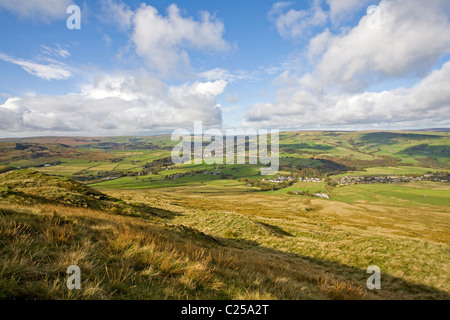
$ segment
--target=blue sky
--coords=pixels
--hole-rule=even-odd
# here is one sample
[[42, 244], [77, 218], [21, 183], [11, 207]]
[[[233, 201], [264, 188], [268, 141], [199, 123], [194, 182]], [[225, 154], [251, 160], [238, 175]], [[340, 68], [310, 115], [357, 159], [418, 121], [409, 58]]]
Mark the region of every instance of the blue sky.
[[[0, 118], [0, 136], [63, 135], [123, 135], [168, 133], [175, 129], [192, 127], [194, 121], [203, 121], [205, 126], [229, 128], [248, 127], [287, 130], [323, 129], [332, 130], [392, 129], [449, 127], [450, 89], [447, 79], [450, 74], [450, 16], [448, 2], [436, 0], [426, 4], [415, 0], [359, 1], [355, 0], [261, 1], [123, 1], [115, 0], [82, 1], [62, 0], [0, 0]], [[68, 5], [77, 4], [81, 10], [81, 30], [69, 30], [66, 25]]]

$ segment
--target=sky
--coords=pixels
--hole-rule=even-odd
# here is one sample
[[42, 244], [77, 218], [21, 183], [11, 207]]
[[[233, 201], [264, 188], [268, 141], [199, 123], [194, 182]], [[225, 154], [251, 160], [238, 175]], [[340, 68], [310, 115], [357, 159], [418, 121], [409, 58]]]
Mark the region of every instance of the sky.
[[[109, 0], [0, 0], [0, 137], [45, 136], [94, 136], [147, 135], [169, 133], [179, 128], [191, 129], [196, 121], [203, 121], [203, 128], [251, 128], [287, 130], [394, 130], [450, 127], [450, 2], [446, 0], [433, 0], [425, 2], [418, 0], [312, 0], [308, 1], [228, 0], [131, 1]], [[75, 22], [71, 5], [80, 7], [80, 29], [67, 27]]]

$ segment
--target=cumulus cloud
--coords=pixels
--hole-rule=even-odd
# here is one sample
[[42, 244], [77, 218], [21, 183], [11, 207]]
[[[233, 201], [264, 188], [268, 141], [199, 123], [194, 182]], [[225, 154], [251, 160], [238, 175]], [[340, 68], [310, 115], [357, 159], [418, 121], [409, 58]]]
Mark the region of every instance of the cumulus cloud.
[[285, 38], [290, 39], [304, 38], [310, 35], [311, 29], [325, 24], [328, 18], [327, 13], [323, 11], [320, 5], [320, 1], [315, 0], [312, 6], [309, 10], [302, 10], [288, 9], [292, 6], [292, 2], [279, 2], [275, 3], [269, 13], [269, 19], [274, 22], [280, 35]]
[[275, 103], [256, 104], [246, 114], [245, 126], [268, 127], [275, 127], [287, 129], [319, 129], [360, 128], [374, 128], [380, 125], [385, 126], [409, 125], [414, 126], [450, 126], [450, 120], [444, 116], [450, 114], [450, 62], [446, 62], [441, 69], [433, 72], [411, 88], [400, 88], [379, 92], [366, 92], [358, 94], [332, 94], [318, 95], [301, 89], [290, 96], [283, 96]]
[[445, 1], [436, 0], [425, 6], [420, 0], [402, 1], [390, 1], [386, 0], [380, 2], [379, 7], [381, 14], [381, 28], [377, 30], [368, 28], [367, 23], [369, 16], [364, 16], [356, 27], [347, 33], [335, 36], [327, 34], [320, 34], [311, 41], [310, 53], [315, 54], [325, 48], [319, 62], [315, 68], [313, 75], [318, 81], [326, 86], [335, 86], [342, 90], [347, 90], [357, 92], [377, 81], [392, 77], [400, 77], [412, 75], [423, 75], [445, 54], [450, 51], [450, 23], [448, 19], [448, 10], [444, 10]]
[[190, 17], [183, 17], [178, 7], [174, 4], [170, 5], [167, 10], [167, 15], [163, 16], [152, 6], [143, 4], [135, 13], [133, 17], [133, 29], [132, 40], [136, 48], [137, 54], [145, 59], [150, 67], [164, 75], [177, 74], [184, 72], [189, 71], [190, 67], [189, 55], [186, 49], [193, 49], [207, 51], [224, 51], [229, 49], [229, 44], [223, 39], [224, 29], [224, 24], [211, 15], [207, 12], [201, 12], [199, 22]]
[[232, 72], [228, 70], [221, 68], [215, 68], [202, 72], [198, 73], [197, 76], [206, 81], [224, 80], [230, 83], [243, 80], [251, 82], [259, 80], [258, 75], [259, 77], [259, 72], [255, 71], [236, 70]]
[[198, 75], [199, 77], [208, 81], [211, 81], [221, 79], [231, 82], [235, 81], [238, 76], [225, 69], [221, 68], [216, 68], [201, 72]]
[[308, 52], [307, 54], [309, 59], [311, 60], [315, 57], [324, 53], [327, 48], [327, 46], [330, 42], [332, 38], [332, 35], [328, 29], [327, 29], [310, 40], [310, 42], [308, 48]]
[[16, 97], [9, 98], [0, 108], [0, 131], [18, 135], [54, 133], [64, 134], [105, 135], [136, 134], [168, 132], [176, 128], [191, 128], [194, 120], [203, 121], [205, 126], [216, 127], [221, 125], [221, 111], [216, 101], [217, 97], [224, 91], [227, 84], [225, 81], [203, 82], [197, 82], [175, 86], [168, 86], [145, 73], [137, 75], [117, 75], [113, 76], [101, 75], [95, 78], [92, 84], [83, 86], [80, 93], [60, 96], [28, 96], [20, 98]]
[[52, 63], [46, 65], [37, 63], [33, 61], [29, 61], [22, 59], [17, 59], [9, 56], [0, 52], [0, 59], [7, 62], [18, 65], [19, 66], [28, 73], [35, 76], [45, 80], [64, 80], [70, 78], [72, 74], [69, 69], [65, 64], [52, 60], [51, 59]]
[[40, 20], [46, 22], [50, 22], [51, 20], [60, 19], [67, 17], [66, 9], [74, 2], [71, 0], [32, 0], [34, 1], [26, 0], [0, 0], [0, 9], [4, 9], [12, 13], [17, 15], [23, 19], [31, 19]]
[[[166, 84], [160, 79], [188, 71], [191, 73], [188, 50], [211, 51], [226, 51], [231, 46], [223, 39], [224, 29], [223, 23], [207, 12], [200, 12], [198, 19], [183, 16], [176, 5], [169, 6], [166, 15], [160, 14], [154, 7], [144, 4], [134, 11], [121, 1], [113, 0], [103, 0], [102, 5], [106, 10], [111, 22], [129, 34], [131, 44], [136, 48], [136, 53], [146, 61], [149, 68], [143, 68], [141, 72], [119, 73], [112, 75], [98, 75], [88, 84], [81, 86], [79, 93], [56, 96], [34, 95], [19, 97], [9, 97], [0, 107], [0, 130], [2, 135], [70, 134], [85, 135], [106, 135], [139, 134], [169, 132], [177, 128], [190, 128], [195, 121], [203, 121], [204, 125], [210, 127], [220, 127], [222, 123], [222, 112], [216, 98], [225, 91], [228, 81], [239, 78], [238, 74], [227, 77], [218, 77], [220, 73], [198, 76], [199, 81], [173, 85]], [[66, 59], [71, 54], [61, 45], [47, 46], [42, 45], [40, 54], [32, 60], [17, 59], [0, 52], [0, 59], [21, 66], [26, 72], [46, 80], [68, 79], [72, 74], [69, 66], [56, 60]]]
[[373, 2], [374, 1], [368, 0], [326, 0], [330, 8], [330, 17], [333, 22], [339, 21], [352, 13], [357, 11]]
[[117, 25], [120, 29], [124, 30], [128, 30], [132, 25], [132, 20], [134, 13], [125, 3], [121, 2], [117, 2], [113, 0], [102, 0], [101, 5], [102, 8], [101, 13], [99, 16], [100, 20], [105, 23]]
[[[444, 116], [450, 113], [450, 62], [445, 63], [438, 70], [434, 70], [440, 59], [450, 52], [450, 23], [448, 18], [449, 2], [437, 0], [423, 6], [419, 0], [399, 1], [384, 0], [378, 5], [381, 12], [381, 29], [368, 29], [368, 16], [364, 16], [354, 28], [347, 30], [341, 30], [341, 34], [335, 35], [327, 29], [310, 40], [306, 53], [312, 64], [312, 71], [300, 76], [289, 71], [283, 73], [273, 81], [280, 86], [274, 102], [256, 104], [248, 108], [245, 119], [245, 126], [264, 127], [273, 127], [283, 129], [355, 129], [408, 127], [413, 128], [423, 127], [450, 126], [450, 120]], [[414, 76], [419, 78], [416, 85], [408, 88], [392, 86]], [[384, 85], [386, 89], [380, 92], [366, 91], [375, 84]]]

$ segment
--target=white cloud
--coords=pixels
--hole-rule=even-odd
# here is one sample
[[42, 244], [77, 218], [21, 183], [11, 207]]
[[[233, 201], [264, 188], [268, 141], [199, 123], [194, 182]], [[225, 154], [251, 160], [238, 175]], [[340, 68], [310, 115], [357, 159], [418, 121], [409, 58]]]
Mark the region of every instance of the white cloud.
[[[444, 116], [450, 113], [450, 62], [445, 63], [441, 69], [433, 71], [434, 67], [442, 57], [450, 52], [450, 23], [448, 19], [449, 2], [441, 0], [432, 1], [425, 6], [420, 0], [398, 1], [383, 0], [379, 5], [381, 12], [381, 27], [378, 31], [367, 27], [367, 16], [363, 17], [357, 26], [349, 30], [341, 30], [341, 35], [333, 35], [328, 29], [318, 34], [311, 40], [305, 53], [313, 64], [312, 71], [301, 76], [286, 70], [274, 80], [274, 84], [281, 86], [274, 102], [256, 104], [247, 110], [245, 126], [269, 127], [283, 129], [364, 129], [381, 127], [385, 128], [450, 126], [450, 119]], [[364, 92], [369, 87], [389, 79], [391, 83], [402, 83], [401, 79], [409, 79], [413, 76], [420, 78], [415, 86], [410, 88], [392, 87], [380, 92]]]
[[214, 127], [220, 126], [222, 121], [222, 115], [216, 99], [225, 89], [227, 83], [223, 81], [186, 83], [178, 86], [168, 86], [145, 73], [137, 75], [128, 75], [124, 74], [112, 76], [104, 75], [97, 76], [92, 84], [83, 86], [79, 94], [71, 94], [60, 96], [28, 96], [20, 98], [14, 97], [7, 100], [0, 108], [0, 129], [4, 134], [29, 135], [44, 134], [48, 132], [59, 134], [104, 135], [138, 134], [168, 132], [178, 127], [187, 128], [192, 127], [194, 120], [203, 121], [205, 126]]
[[232, 72], [228, 70], [221, 68], [216, 68], [201, 72], [197, 75], [202, 79], [207, 81], [224, 80], [230, 83], [243, 80], [251, 82], [259, 80], [258, 76], [260, 72], [256, 71], [252, 71], [238, 70]]
[[120, 29], [124, 30], [128, 30], [132, 25], [132, 20], [134, 13], [127, 5], [122, 2], [117, 2], [113, 0], [102, 0], [101, 5], [102, 8], [101, 13], [99, 16], [100, 20], [105, 23], [117, 25]]
[[53, 48], [45, 45], [41, 45], [41, 52], [46, 55], [49, 56], [57, 58], [63, 58], [63, 59], [68, 57], [71, 55], [68, 51], [68, 50], [63, 48], [61, 45], [57, 44]]
[[71, 0], [0, 0], [0, 7], [17, 15], [23, 19], [31, 19], [40, 20], [46, 22], [50, 22], [51, 20], [60, 19], [67, 17], [66, 9], [74, 2]]
[[308, 57], [310, 60], [317, 56], [322, 54], [326, 51], [327, 47], [327, 46], [332, 38], [332, 35], [328, 29], [327, 29], [313, 38], [312, 38], [309, 44], [308, 49]]
[[234, 82], [232, 81], [236, 80], [236, 75], [233, 74], [229, 71], [225, 69], [221, 68], [215, 68], [199, 73], [199, 77], [208, 81], [211, 81], [221, 79], [225, 80], [229, 82]]
[[381, 30], [372, 30], [367, 27], [368, 16], [364, 16], [356, 27], [344, 35], [332, 36], [321, 33], [310, 42], [310, 53], [315, 54], [326, 48], [312, 75], [321, 83], [327, 86], [334, 86], [340, 89], [356, 92], [379, 80], [391, 77], [399, 77], [424, 74], [445, 54], [450, 51], [450, 25], [445, 1], [436, 0], [425, 5], [420, 0], [400, 1], [390, 1], [386, 0], [380, 2], [379, 7], [381, 11]]
[[112, 45], [112, 40], [108, 35], [104, 33], [103, 36], [103, 41], [104, 41], [106, 46], [109, 47]]
[[268, 127], [283, 129], [320, 129], [359, 128], [363, 129], [374, 128], [380, 125], [386, 127], [392, 126], [433, 127], [450, 125], [450, 119], [444, 116], [450, 114], [450, 62], [446, 62], [441, 69], [433, 72], [416, 85], [409, 89], [399, 88], [388, 91], [376, 92], [367, 92], [358, 94], [322, 95], [313, 94], [304, 90], [299, 90], [289, 96], [281, 96], [276, 103], [257, 104], [251, 108], [246, 115], [245, 126]]
[[201, 12], [199, 22], [190, 17], [182, 17], [179, 8], [174, 4], [170, 5], [167, 10], [167, 16], [162, 16], [154, 7], [143, 4], [135, 13], [133, 20], [133, 32], [132, 39], [135, 46], [137, 54], [145, 59], [150, 67], [166, 76], [190, 71], [190, 63], [187, 49], [193, 49], [207, 51], [224, 51], [229, 49], [229, 44], [223, 39], [224, 29], [224, 24], [213, 17], [207, 12]]
[[349, 16], [352, 13], [357, 11], [370, 4], [375, 4], [370, 0], [326, 0], [330, 8], [330, 16], [331, 20], [335, 22], [345, 18], [345, 16]]
[[226, 98], [227, 103], [232, 104], [234, 104], [238, 102], [239, 100], [239, 95], [237, 94], [232, 95], [228, 94], [227, 93]]
[[37, 63], [33, 61], [28, 61], [26, 60], [13, 58], [5, 54], [0, 53], [0, 59], [4, 61], [18, 65], [28, 73], [35, 76], [45, 80], [64, 80], [70, 78], [72, 75], [68, 67], [64, 64], [52, 60], [53, 62], [46, 65]]
[[280, 35], [285, 38], [296, 39], [309, 36], [311, 29], [324, 25], [328, 18], [327, 14], [322, 10], [319, 0], [315, 0], [313, 4], [309, 10], [303, 10], [287, 9], [293, 4], [290, 2], [279, 2], [275, 3], [269, 13], [269, 19], [274, 22]]

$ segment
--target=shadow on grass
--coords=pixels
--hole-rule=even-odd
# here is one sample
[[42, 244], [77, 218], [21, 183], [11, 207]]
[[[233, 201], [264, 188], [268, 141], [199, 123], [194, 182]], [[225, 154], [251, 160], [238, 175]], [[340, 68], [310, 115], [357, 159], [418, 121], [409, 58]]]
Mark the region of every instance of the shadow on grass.
[[[339, 262], [327, 260], [315, 257], [306, 256], [299, 254], [285, 252], [270, 248], [260, 246], [256, 241], [243, 239], [216, 238], [217, 240], [229, 247], [242, 252], [251, 251], [256, 251], [266, 258], [273, 259], [282, 263], [289, 262], [289, 271], [313, 270], [316, 275], [322, 274], [326, 277], [330, 277], [339, 280], [341, 284], [344, 282], [350, 283], [362, 289], [366, 295], [364, 299], [408, 300], [450, 300], [450, 294], [437, 288], [409, 281], [386, 273], [381, 269], [381, 290], [371, 290], [367, 289], [367, 281], [371, 274], [368, 274], [366, 269], [362, 269], [357, 267], [346, 265]], [[346, 299], [346, 296], [340, 296], [338, 292], [326, 292], [331, 299]], [[275, 297], [278, 299], [285, 299], [282, 295]], [[267, 273], [271, 272], [271, 267], [268, 266]], [[312, 279], [313, 284], [317, 280]]]
[[[105, 241], [123, 231], [122, 240], [114, 243], [122, 244], [125, 239], [129, 243], [121, 249], [109, 253], [103, 249], [96, 254], [112, 273], [114, 264], [121, 260], [118, 253], [129, 254], [139, 245], [133, 237], [135, 231], [138, 239], [140, 230], [149, 232], [149, 237], [155, 237], [161, 244], [158, 250], [170, 252], [180, 251], [188, 259], [208, 264], [208, 268], [218, 275], [226, 287], [224, 290], [211, 289], [209, 298], [227, 298], [229, 289], [253, 292], [269, 293], [271, 298], [280, 299], [322, 298], [333, 299], [434, 299], [450, 300], [449, 294], [436, 288], [416, 283], [381, 272], [381, 290], [369, 291], [366, 287], [366, 281], [370, 275], [363, 269], [324, 259], [286, 252], [260, 246], [256, 241], [211, 236], [193, 228], [182, 226], [171, 226], [161, 223], [148, 225], [148, 229], [133, 224], [132, 220], [120, 223], [95, 216], [74, 216], [83, 221], [75, 223], [70, 216], [54, 215], [42, 216], [10, 209], [0, 210], [0, 216], [7, 216], [2, 222], [14, 221], [12, 228], [26, 223], [30, 229], [19, 229], [20, 232], [29, 234], [36, 243], [18, 242], [32, 259], [39, 257], [39, 266], [36, 270], [46, 270], [45, 265], [50, 260], [45, 257], [56, 257], [60, 254], [59, 247], [64, 245], [64, 251], [80, 250], [79, 245], [85, 237], [90, 237], [93, 246], [97, 241]], [[15, 290], [20, 293], [17, 298], [28, 299], [53, 297], [45, 292], [46, 273], [35, 274], [36, 280], [29, 279], [30, 275], [23, 270], [11, 268], [14, 264], [8, 258], [7, 244], [14, 240], [13, 234], [0, 233], [0, 244], [6, 244], [0, 247], [6, 258], [3, 263], [10, 266], [9, 272], [30, 285], [43, 285], [42, 290], [38, 292], [22, 285], [24, 282], [8, 282], [8, 278], [0, 278], [3, 292], [3, 299], [11, 299], [10, 293]], [[115, 280], [125, 287], [123, 295], [118, 295], [117, 299], [135, 297], [125, 286], [145, 286], [145, 283], [135, 283], [122, 278], [114, 279], [104, 284], [107, 291]], [[44, 233], [59, 237], [59, 233], [49, 233], [49, 227], [64, 231], [64, 238], [53, 244], [47, 244], [40, 242]], [[174, 274], [153, 279], [163, 286], [178, 275]], [[141, 271], [139, 261], [130, 261], [127, 270], [136, 273]], [[103, 277], [102, 268], [97, 268], [93, 274], [86, 277], [86, 281], [93, 281], [94, 276]], [[110, 234], [99, 228], [106, 221]], [[264, 296], [250, 295], [247, 299], [264, 299]], [[188, 297], [195, 296], [196, 291], [191, 291]], [[123, 269], [123, 265], [121, 261], [118, 266]], [[305, 287], [306, 293], [300, 291]]]

